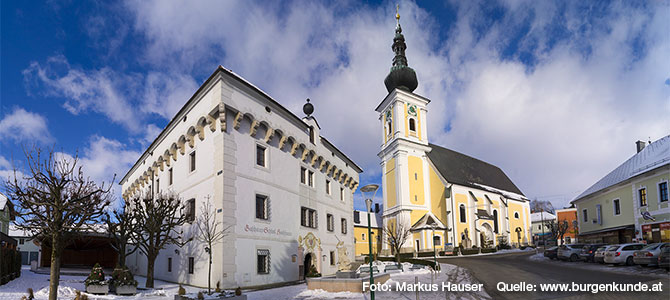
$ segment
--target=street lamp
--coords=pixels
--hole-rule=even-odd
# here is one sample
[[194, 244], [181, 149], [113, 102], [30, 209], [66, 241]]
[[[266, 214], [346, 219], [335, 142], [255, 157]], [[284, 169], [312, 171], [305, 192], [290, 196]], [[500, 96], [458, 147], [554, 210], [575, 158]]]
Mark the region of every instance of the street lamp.
[[[369, 247], [370, 286], [374, 285], [373, 272], [372, 242], [371, 237], [371, 218], [370, 213], [373, 200], [376, 193], [380, 185], [374, 184], [370, 184], [365, 186], [360, 189], [366, 204], [367, 210], [368, 235]], [[371, 300], [375, 299], [374, 295], [374, 291], [370, 290], [371, 296]]]
[[436, 230], [437, 224], [435, 223], [433, 223], [430, 225], [432, 229], [432, 240], [434, 256], [434, 261], [435, 265], [434, 270], [437, 270], [438, 268], [436, 258], [436, 253], [435, 236], [435, 228]]

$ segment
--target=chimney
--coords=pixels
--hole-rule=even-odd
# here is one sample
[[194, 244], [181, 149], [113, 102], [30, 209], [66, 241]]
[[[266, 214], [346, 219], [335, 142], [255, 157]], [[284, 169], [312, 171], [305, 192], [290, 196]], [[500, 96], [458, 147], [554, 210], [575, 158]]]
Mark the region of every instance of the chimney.
[[360, 212], [356, 210], [354, 212], [354, 223], [358, 224], [359, 222], [360, 224]]
[[637, 153], [641, 152], [645, 147], [645, 142], [643, 141], [638, 140], [636, 143]]
[[375, 203], [375, 213], [379, 213], [379, 203]]

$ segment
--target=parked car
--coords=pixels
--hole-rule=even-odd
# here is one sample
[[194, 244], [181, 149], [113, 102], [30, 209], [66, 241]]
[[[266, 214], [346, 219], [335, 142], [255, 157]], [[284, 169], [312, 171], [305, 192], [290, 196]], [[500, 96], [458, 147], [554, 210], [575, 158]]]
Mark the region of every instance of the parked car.
[[584, 246], [579, 254], [579, 258], [585, 262], [594, 261], [594, 256], [597, 249], [605, 245], [606, 244], [588, 244]]
[[668, 270], [670, 270], [670, 247], [665, 247], [663, 248], [662, 248], [659, 255], [658, 256], [658, 261], [657, 263], [659, 267], [664, 268]]
[[579, 254], [581, 250], [584, 246], [584, 244], [572, 244], [570, 245], [563, 245], [559, 246], [557, 254], [557, 257], [562, 260], [569, 260], [573, 262], [579, 260]]
[[626, 244], [622, 244], [613, 250], [611, 248], [606, 251], [604, 258], [604, 262], [610, 264], [620, 264], [633, 265], [633, 255], [635, 251], [642, 249], [646, 245], [639, 243], [628, 243]]
[[557, 259], [557, 251], [558, 247], [556, 246], [552, 247], [551, 247], [544, 250], [544, 257], [548, 257], [550, 259]]
[[605, 252], [610, 248], [615, 249], [619, 246], [617, 245], [607, 245], [599, 247], [597, 250], [596, 250], [594, 255], [593, 260], [595, 263], [604, 263], [604, 258]]
[[670, 247], [670, 243], [652, 243], [635, 252], [634, 251], [633, 259], [634, 263], [640, 265], [644, 266], [651, 265], [658, 265], [658, 256], [660, 253], [662, 248]]

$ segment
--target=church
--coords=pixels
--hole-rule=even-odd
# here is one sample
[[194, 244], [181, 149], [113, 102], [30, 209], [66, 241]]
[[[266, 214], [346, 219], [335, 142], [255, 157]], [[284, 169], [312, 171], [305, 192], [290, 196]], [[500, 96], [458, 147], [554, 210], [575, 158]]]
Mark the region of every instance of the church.
[[[518, 247], [530, 244], [530, 201], [500, 168], [486, 162], [429, 142], [428, 136], [427, 115], [430, 100], [412, 92], [419, 86], [416, 73], [408, 64], [405, 54], [406, 44], [397, 14], [397, 22], [392, 48], [395, 54], [390, 72], [384, 81], [388, 94], [376, 108], [381, 125], [382, 143], [378, 156], [381, 160], [383, 196], [383, 227], [392, 231], [409, 230], [411, 236], [402, 243], [401, 252], [431, 252], [435, 249], [449, 251], [455, 247], [473, 248], [494, 247], [503, 243]], [[392, 254], [388, 238], [386, 235], [382, 253]]]

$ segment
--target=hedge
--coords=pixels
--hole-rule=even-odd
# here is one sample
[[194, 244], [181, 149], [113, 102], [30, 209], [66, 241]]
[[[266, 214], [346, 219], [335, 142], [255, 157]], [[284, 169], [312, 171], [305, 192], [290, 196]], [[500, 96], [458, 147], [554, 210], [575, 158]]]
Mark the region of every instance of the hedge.
[[21, 273], [21, 257], [20, 252], [13, 249], [3, 249], [0, 253], [2, 256], [2, 260], [0, 266], [0, 285], [5, 284], [14, 279], [20, 277]]

